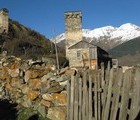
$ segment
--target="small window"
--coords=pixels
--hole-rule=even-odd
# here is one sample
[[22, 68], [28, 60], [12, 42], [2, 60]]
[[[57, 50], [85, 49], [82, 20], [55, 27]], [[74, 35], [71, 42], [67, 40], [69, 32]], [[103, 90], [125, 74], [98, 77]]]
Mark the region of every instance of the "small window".
[[81, 58], [81, 50], [78, 50], [77, 53], [77, 59], [80, 60]]

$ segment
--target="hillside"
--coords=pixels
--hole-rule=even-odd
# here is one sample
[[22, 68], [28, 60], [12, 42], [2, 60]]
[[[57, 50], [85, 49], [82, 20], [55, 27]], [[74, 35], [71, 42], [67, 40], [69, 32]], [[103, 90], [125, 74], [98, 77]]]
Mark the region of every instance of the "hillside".
[[135, 65], [140, 64], [140, 37], [133, 39], [129, 41], [117, 46], [110, 50], [109, 51], [110, 55], [114, 58], [115, 58], [119, 59], [120, 65], [126, 65], [130, 66], [131, 65]]
[[54, 54], [55, 52], [54, 48], [54, 44], [49, 40], [39, 33], [24, 26], [17, 22], [10, 19], [9, 20], [9, 31], [8, 35], [0, 35], [0, 49], [1, 47], [0, 51], [7, 51], [9, 55], [14, 55], [19, 57], [30, 58], [35, 58], [35, 59], [41, 56], [49, 56]]

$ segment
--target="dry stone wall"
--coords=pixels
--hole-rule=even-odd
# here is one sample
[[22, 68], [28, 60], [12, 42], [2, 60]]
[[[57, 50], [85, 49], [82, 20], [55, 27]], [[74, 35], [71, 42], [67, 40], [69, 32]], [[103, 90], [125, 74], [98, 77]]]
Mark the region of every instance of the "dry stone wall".
[[74, 74], [74, 70], [70, 70], [69, 68], [64, 68], [59, 71], [61, 72], [57, 72], [54, 66], [50, 64], [45, 63], [41, 61], [23, 60], [19, 58], [17, 58], [13, 56], [1, 56], [0, 61], [0, 99], [9, 99], [11, 102], [18, 103], [19, 107], [32, 108], [40, 113], [44, 118], [46, 117], [53, 120], [65, 120], [66, 118], [66, 106], [67, 102], [66, 97], [67, 99], [66, 88], [66, 84], [72, 74]]

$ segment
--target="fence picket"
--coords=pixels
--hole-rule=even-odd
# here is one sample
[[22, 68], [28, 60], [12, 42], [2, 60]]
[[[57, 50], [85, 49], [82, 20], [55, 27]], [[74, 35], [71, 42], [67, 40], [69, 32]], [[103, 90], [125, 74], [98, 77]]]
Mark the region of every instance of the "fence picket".
[[92, 120], [92, 82], [91, 75], [89, 75], [89, 120]]
[[83, 77], [83, 99], [82, 97], [83, 101], [82, 112], [82, 120], [86, 120], [86, 95], [87, 91], [86, 93], [87, 89], [87, 86], [85, 85], [87, 85], [86, 72], [84, 72]]
[[119, 101], [121, 90], [122, 82], [123, 72], [122, 74], [122, 69], [118, 69], [116, 72], [116, 78], [114, 79], [113, 94], [112, 106], [111, 111], [110, 120], [116, 120], [117, 114], [117, 112], [119, 108]]
[[71, 78], [71, 88], [70, 101], [70, 120], [73, 120], [74, 118], [74, 83], [75, 77], [73, 75]]
[[119, 120], [126, 120], [128, 110], [129, 96], [129, 91], [131, 84], [129, 83], [131, 83], [130, 79], [131, 75], [131, 71], [129, 70], [127, 70], [124, 75], [123, 86], [122, 90], [122, 94], [121, 99], [122, 97], [121, 102], [120, 113]]
[[106, 71], [105, 69], [105, 77], [104, 75], [105, 79], [104, 77], [105, 81], [105, 84], [103, 88], [104, 101], [103, 99], [102, 103], [103, 101], [102, 110], [102, 119], [104, 119], [105, 108], [107, 97], [108, 89], [109, 81], [110, 71], [110, 67], [109, 65]]
[[71, 76], [71, 80], [67, 82], [67, 120], [134, 120], [137, 116], [140, 111], [140, 68], [135, 68], [128, 70], [124, 73], [123, 73], [121, 68], [114, 69], [110, 69], [110, 66], [105, 72], [103, 66], [101, 70], [95, 70], [85, 71], [82, 73], [77, 73], [76, 76]]
[[136, 69], [138, 70], [135, 70], [135, 79], [132, 81], [134, 82], [133, 86], [134, 84], [133, 88], [133, 92], [132, 101], [131, 99], [132, 103], [131, 108], [129, 116], [130, 116], [129, 119], [130, 120], [134, 120], [137, 116], [137, 115], [140, 110], [140, 104], [139, 106], [140, 98], [140, 69]]
[[97, 105], [98, 107], [97, 97], [98, 99], [97, 94], [97, 86], [98, 88], [97, 83], [97, 77], [94, 73], [94, 104], [95, 116], [95, 120], [98, 120], [98, 112]]
[[98, 104], [98, 120], [102, 119], [101, 118], [101, 83], [100, 79], [101, 81], [100, 75], [100, 71], [98, 71], [97, 76], [97, 90]]
[[70, 114], [70, 88], [71, 84], [70, 86], [70, 81], [67, 81], [67, 120], [69, 120], [70, 116], [69, 112]]
[[82, 120], [82, 80], [83, 79], [79, 78], [79, 120]]
[[74, 97], [75, 95], [74, 104], [74, 120], [78, 120], [78, 96], [79, 98], [78, 93], [78, 74], [77, 74], [74, 80], [74, 88], [75, 86], [74, 95], [75, 93]]
[[104, 120], [108, 120], [109, 114], [110, 105], [111, 99], [112, 88], [113, 78], [113, 70], [112, 68], [110, 72], [109, 83], [108, 90], [107, 99], [106, 103], [105, 108], [103, 119]]

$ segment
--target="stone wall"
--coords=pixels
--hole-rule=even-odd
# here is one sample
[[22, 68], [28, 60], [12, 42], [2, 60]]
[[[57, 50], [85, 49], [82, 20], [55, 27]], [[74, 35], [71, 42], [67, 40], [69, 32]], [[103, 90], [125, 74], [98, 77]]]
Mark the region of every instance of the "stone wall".
[[[90, 66], [88, 65], [84, 65], [83, 56], [85, 60], [86, 58], [86, 61], [90, 62], [89, 61], [89, 49], [87, 48], [78, 48], [76, 49], [70, 49], [69, 55], [71, 56], [69, 61], [69, 65], [72, 67], [79, 67]], [[81, 53], [80, 58], [77, 58], [77, 51], [80, 51]]]
[[67, 48], [72, 45], [82, 40], [82, 23], [81, 25], [82, 21], [82, 16], [81, 12], [66, 12], [65, 15], [65, 24], [66, 30], [65, 35], [66, 41], [65, 45], [66, 43], [66, 57], [69, 58], [69, 52], [68, 54], [69, 50]]
[[0, 12], [0, 33], [4, 33], [2, 32], [7, 33], [8, 33], [9, 22], [8, 18], [9, 20], [8, 14], [8, 10], [6, 9], [1, 9]]
[[22, 60], [13, 56], [1, 56], [0, 61], [0, 99], [9, 99], [11, 102], [18, 103], [20, 109], [21, 108], [31, 108], [39, 112], [44, 118], [48, 118], [52, 120], [65, 120], [66, 118], [66, 106], [67, 102], [66, 97], [67, 99], [66, 88], [66, 84], [69, 79], [70, 81], [70, 77], [74, 72], [75, 71], [68, 69], [70, 68], [64, 68], [60, 70], [60, 72], [57, 71], [53, 65], [45, 63], [40, 60], [36, 61], [28, 60]]

